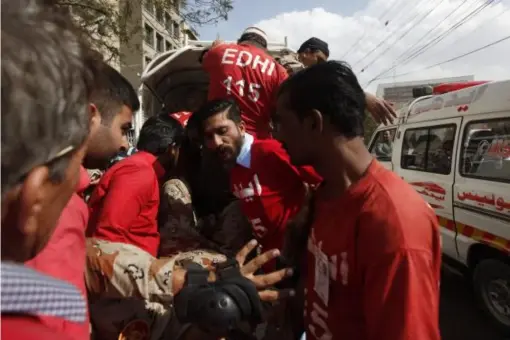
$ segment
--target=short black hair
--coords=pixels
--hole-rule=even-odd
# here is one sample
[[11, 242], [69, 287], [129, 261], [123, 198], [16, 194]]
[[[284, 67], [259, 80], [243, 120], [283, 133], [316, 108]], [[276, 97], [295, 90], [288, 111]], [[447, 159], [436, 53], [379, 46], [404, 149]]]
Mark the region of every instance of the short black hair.
[[110, 123], [119, 112], [120, 108], [125, 105], [135, 112], [139, 110], [140, 104], [137, 94], [135, 90], [128, 80], [112, 67], [103, 62], [101, 69], [101, 75], [97, 81], [96, 85], [91, 98], [91, 102], [96, 105], [105, 123]]
[[349, 138], [364, 136], [364, 130], [363, 123], [366, 103], [365, 94], [350, 66], [346, 62], [328, 61], [314, 65], [295, 74], [286, 80], [280, 88], [279, 95], [289, 93], [288, 101], [290, 108], [302, 118], [313, 109], [320, 111], [341, 134]]
[[262, 48], [267, 49], [267, 41], [261, 36], [255, 33], [245, 33], [239, 38], [238, 43], [248, 42]]
[[228, 118], [238, 124], [242, 121], [240, 109], [236, 101], [232, 98], [223, 98], [209, 101], [200, 107], [200, 109], [192, 114], [188, 121], [187, 126], [188, 129], [197, 129], [201, 133], [202, 128], [205, 121], [209, 118], [223, 111], [228, 110]]
[[297, 53], [302, 53], [307, 51], [313, 53], [322, 52], [327, 59], [329, 56], [329, 48], [328, 44], [324, 41], [318, 38], [314, 37], [313, 37], [302, 43], [302, 44], [298, 50]]
[[166, 152], [171, 144], [180, 145], [184, 137], [185, 133], [183, 126], [176, 120], [166, 120], [159, 116], [152, 116], [143, 125], [138, 139], [137, 148], [139, 150], [148, 152], [156, 156], [158, 156]]

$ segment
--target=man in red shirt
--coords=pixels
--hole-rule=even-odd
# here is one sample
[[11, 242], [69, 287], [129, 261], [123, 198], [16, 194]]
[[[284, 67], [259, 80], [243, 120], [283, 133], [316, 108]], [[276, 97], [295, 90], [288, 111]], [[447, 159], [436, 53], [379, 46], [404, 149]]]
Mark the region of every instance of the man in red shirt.
[[193, 114], [189, 122], [190, 128], [197, 128], [203, 143], [207, 149], [218, 157], [230, 171], [231, 190], [237, 198], [241, 200], [241, 207], [243, 212], [250, 221], [254, 232], [264, 249], [282, 248], [283, 244], [284, 232], [288, 222], [294, 217], [303, 205], [305, 197], [305, 189], [304, 182], [308, 181], [316, 184], [319, 180], [313, 171], [305, 168], [297, 168], [291, 165], [287, 154], [279, 142], [273, 139], [256, 139], [245, 130], [245, 124], [241, 117], [240, 108], [233, 99], [219, 99], [208, 102], [198, 111]]
[[[84, 162], [85, 166], [102, 169], [126, 142], [126, 135], [130, 128], [133, 112], [139, 109], [139, 102], [135, 91], [128, 81], [114, 69], [103, 62], [91, 58], [86, 61], [98, 68], [100, 75], [96, 80], [91, 96], [89, 106], [91, 118], [90, 136]], [[38, 271], [73, 284], [79, 288], [85, 299], [87, 294], [84, 278], [85, 264], [85, 233], [89, 217], [88, 208], [83, 199], [82, 194], [89, 184], [87, 171], [82, 167], [80, 184], [62, 213], [54, 233], [46, 248], [32, 260], [28, 261], [26, 265]], [[90, 327], [88, 322], [82, 324], [70, 323], [65, 320], [43, 318], [44, 322], [56, 329], [64, 330], [75, 339], [81, 339], [90, 337]]]
[[214, 46], [204, 55], [202, 64], [210, 79], [208, 98], [210, 100], [231, 97], [235, 98], [241, 110], [241, 114], [246, 127], [247, 132], [260, 139], [271, 137], [270, 118], [271, 114], [275, 107], [275, 95], [279, 86], [287, 77], [287, 71], [267, 53], [267, 37], [263, 31], [255, 27], [251, 27], [245, 30], [236, 44], [219, 43]]
[[279, 134], [294, 164], [313, 166], [325, 180], [316, 192], [313, 222], [308, 243], [308, 261], [305, 314], [307, 339], [406, 340], [440, 340], [438, 323], [439, 289], [441, 254], [438, 224], [433, 211], [408, 184], [374, 160], [363, 143], [363, 125], [365, 105], [365, 96], [353, 72], [346, 64], [331, 61], [318, 64], [296, 74], [282, 85], [278, 98], [276, 122], [279, 126]]
[[163, 119], [157, 116], [148, 119], [141, 130], [137, 146], [138, 152], [131, 156], [120, 161], [113, 166], [104, 174], [90, 198], [89, 205], [91, 213], [87, 231], [87, 236], [109, 241], [132, 244], [146, 251], [153, 256], [157, 256], [160, 239], [157, 223], [157, 215], [160, 201], [159, 182], [165, 174], [166, 170], [170, 170], [176, 166], [179, 144], [184, 134], [184, 128], [177, 120]]
[[[1, 105], [2, 151], [1, 209], [2, 213], [1, 238], [1, 291], [2, 339], [30, 340], [35, 339], [49, 340], [72, 339], [64, 330], [47, 326], [39, 317], [51, 318], [59, 322], [67, 321], [88, 327], [86, 320], [86, 301], [75, 286], [66, 282], [54, 279], [23, 266], [23, 262], [31, 259], [43, 250], [53, 234], [58, 218], [74, 192], [80, 178], [80, 167], [86, 151], [90, 120], [88, 105], [93, 75], [84, 60], [84, 55], [88, 53], [88, 49], [75, 34], [75, 28], [67, 16], [54, 12], [34, 1], [19, 0], [2, 3], [2, 66], [2, 101]], [[81, 340], [90, 338], [87, 333]]]

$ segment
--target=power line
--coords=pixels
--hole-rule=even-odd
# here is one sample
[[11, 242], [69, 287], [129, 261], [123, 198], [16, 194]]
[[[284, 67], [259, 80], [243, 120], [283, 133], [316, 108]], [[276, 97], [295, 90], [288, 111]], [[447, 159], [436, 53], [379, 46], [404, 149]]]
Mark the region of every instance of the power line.
[[427, 50], [436, 45], [450, 34], [463, 25], [473, 18], [491, 4], [495, 0], [488, 0], [461, 19], [461, 20], [452, 26], [445, 32], [433, 39], [416, 51], [407, 57], [402, 61], [402, 64], [407, 63], [414, 59], [425, 52]]
[[[342, 55], [340, 59], [344, 60], [346, 56], [354, 50], [360, 43], [363, 40], [367, 33], [367, 26], [364, 26], [363, 32], [360, 38], [358, 39], [352, 44], [344, 55]], [[384, 16], [388, 13], [398, 4], [399, 0], [394, 0], [393, 2], [382, 15], [378, 17], [377, 21], [381, 21]]]
[[489, 0], [484, 3], [476, 8], [464, 17], [459, 21], [455, 23], [451, 26], [444, 32], [432, 39], [428, 42], [402, 60], [398, 63], [394, 63], [392, 67], [380, 73], [374, 78], [377, 79], [382, 75], [392, 71], [399, 66], [405, 65], [427, 51], [427, 50], [436, 45], [450, 34], [460, 27], [466, 23], [475, 16], [492, 3], [495, 0]]
[[[396, 59], [395, 63], [399, 63], [398, 62], [402, 56], [403, 56], [413, 49], [419, 42], [424, 41], [424, 40], [427, 36], [438, 28], [444, 22], [459, 10], [468, 0], [465, 0], [456, 7], [444, 18], [436, 25], [433, 27], [422, 36], [418, 39], [416, 41], [412, 46], [405, 51], [399, 56]], [[476, 1], [472, 3], [476, 3]]]
[[380, 54], [374, 58], [371, 62], [361, 69], [361, 72], [364, 72], [366, 68], [367, 68], [377, 61], [378, 57], [380, 57], [387, 53], [392, 47], [409, 33], [419, 24], [426, 18], [444, 2], [444, 0], [440, 0], [438, 4], [434, 6], [428, 11], [426, 12], [424, 16], [420, 19], [406, 31], [400, 36], [399, 36], [395, 42], [387, 48]]
[[[501, 12], [497, 12], [496, 15], [495, 15], [490, 18], [486, 20], [480, 25], [475, 26], [472, 30], [468, 31], [468, 32], [457, 39], [450, 43], [450, 45], [454, 45], [468, 36], [477, 31], [481, 28], [485, 26], [489, 23], [491, 23], [510, 10], [510, 7], [508, 7]], [[500, 1], [499, 0], [498, 4], [502, 2]], [[494, 7], [497, 4], [493, 4]], [[440, 50], [441, 51], [445, 49]]]
[[505, 37], [498, 40], [483, 46], [460, 55], [438, 63], [412, 71], [400, 74], [389, 76], [384, 77], [374, 78], [367, 83], [365, 87], [369, 85], [374, 81], [377, 80], [399, 77], [419, 72], [433, 68], [462, 58], [478, 52], [498, 44], [509, 39], [510, 39], [510, 35]]
[[[382, 45], [394, 34], [395, 34], [400, 27], [397, 26], [380, 41], [379, 44], [378, 44], [363, 57], [362, 58], [357, 60], [356, 62], [352, 63], [352, 66], [354, 66], [364, 60], [370, 55], [378, 48]], [[419, 12], [408, 22], [412, 22], [415, 18], [419, 16], [420, 13]], [[405, 5], [401, 8], [401, 9], [405, 8]]]

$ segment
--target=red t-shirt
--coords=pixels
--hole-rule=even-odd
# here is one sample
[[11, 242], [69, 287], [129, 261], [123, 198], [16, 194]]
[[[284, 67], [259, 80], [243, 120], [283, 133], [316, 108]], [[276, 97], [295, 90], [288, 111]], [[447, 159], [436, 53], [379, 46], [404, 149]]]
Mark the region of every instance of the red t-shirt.
[[[71, 340], [75, 339], [84, 340], [91, 338], [89, 334], [85, 336], [80, 337], [76, 334], [74, 336], [68, 332], [59, 332], [54, 329], [54, 327], [48, 326], [37, 317], [28, 315], [2, 315], [1, 330], [1, 338], [7, 340], [11, 339], [16, 340]], [[88, 322], [86, 327], [89, 327]]]
[[[77, 193], [73, 194], [70, 200], [62, 212], [54, 232], [45, 248], [33, 259], [25, 263], [26, 266], [55, 278], [60, 279], [72, 284], [77, 287], [85, 300], [87, 299], [87, 291], [84, 278], [86, 249], [85, 236], [89, 214], [86, 204], [79, 194], [89, 186], [90, 180], [86, 170], [82, 166], [80, 176], [80, 180], [78, 184]], [[40, 321], [55, 330], [66, 334], [71, 338], [76, 340], [87, 339], [90, 333], [90, 328], [88, 320], [82, 323], [74, 322], [60, 318], [40, 316]]]
[[160, 201], [158, 180], [164, 173], [156, 157], [149, 153], [139, 150], [137, 153], [120, 161], [106, 171], [92, 194], [89, 202], [90, 214], [90, 220], [88, 225], [87, 236], [110, 241], [132, 244], [146, 251], [152, 255], [157, 256], [160, 239], [157, 223], [157, 215]]
[[252, 45], [243, 44], [221, 44], [211, 49], [204, 57], [203, 66], [210, 78], [208, 98], [210, 100], [231, 97], [235, 98], [240, 107], [243, 120], [249, 133], [260, 139], [271, 137], [270, 118], [275, 106], [277, 91], [280, 85], [288, 76], [287, 71], [268, 54], [261, 49]]
[[284, 234], [287, 223], [302, 207], [305, 193], [304, 182], [310, 178], [314, 179], [313, 173], [307, 172], [311, 169], [303, 169], [294, 167], [291, 163], [288, 155], [278, 141], [272, 139], [260, 140], [255, 139], [250, 135], [246, 134], [244, 143], [236, 165], [231, 172], [231, 187], [233, 194], [241, 200], [241, 207], [244, 214], [251, 222], [253, 230], [264, 250], [269, 250], [274, 248], [281, 249], [283, 245]]
[[320, 189], [317, 193], [315, 218], [308, 244], [308, 262], [305, 312], [307, 339], [382, 340], [439, 340], [438, 310], [439, 306], [439, 286], [441, 255], [439, 229], [437, 219], [433, 211], [414, 189], [389, 170], [384, 169], [378, 162], [373, 161], [364, 177], [352, 186], [340, 197], [334, 200], [321, 200]]

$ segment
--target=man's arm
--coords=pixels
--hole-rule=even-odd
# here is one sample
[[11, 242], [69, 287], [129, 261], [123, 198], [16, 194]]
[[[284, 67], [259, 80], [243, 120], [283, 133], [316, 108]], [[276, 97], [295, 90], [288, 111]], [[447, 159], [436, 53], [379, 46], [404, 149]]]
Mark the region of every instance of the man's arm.
[[431, 254], [423, 250], [403, 249], [397, 252], [388, 254], [378, 260], [366, 270], [363, 290], [364, 298], [364, 310], [368, 339], [387, 340], [440, 340], [438, 321], [439, 295], [439, 283], [433, 270]]
[[366, 108], [371, 114], [374, 119], [377, 123], [382, 123], [386, 125], [392, 123], [397, 116], [392, 104], [384, 99], [376, 97], [376, 96], [365, 91], [366, 104]]
[[215, 40], [212, 45], [205, 53], [202, 57], [202, 66], [206, 72], [210, 72], [212, 68], [220, 66], [217, 63], [218, 56], [219, 52], [219, 46], [220, 48], [223, 44], [224, 43], [220, 40]]
[[[180, 253], [174, 256], [159, 259], [132, 245], [93, 239], [87, 239], [87, 250], [86, 283], [91, 299], [102, 297], [138, 297], [145, 300], [163, 303], [171, 303], [175, 295], [181, 291], [185, 284], [186, 269], [182, 267], [184, 263], [194, 262], [211, 271], [209, 280], [213, 282], [216, 278], [212, 269], [212, 264], [225, 261], [226, 257], [217, 253], [201, 250]], [[281, 297], [284, 292], [263, 289], [280, 281], [293, 273], [285, 269], [272, 273], [261, 275], [254, 274], [260, 267], [280, 254], [270, 250], [245, 264], [246, 257], [256, 246], [257, 242], [251, 242], [238, 252], [236, 259], [240, 263], [242, 275], [251, 280], [260, 291], [261, 300], [273, 301]]]
[[99, 218], [97, 220], [97, 225], [93, 227], [93, 236], [101, 237], [106, 231], [108, 235], [117, 234], [122, 236], [131, 226], [133, 221], [137, 218], [143, 207], [147, 202], [154, 184], [155, 176], [153, 170], [148, 167], [141, 167], [131, 163], [117, 169], [111, 180], [106, 194], [101, 203]]
[[[378, 196], [377, 202], [368, 202], [367, 205], [377, 204], [377, 208], [372, 207], [362, 214], [358, 222], [356, 245], [359, 267], [363, 275], [363, 305], [368, 339], [379, 340], [439, 340], [439, 269], [440, 255], [438, 231], [434, 227], [433, 217], [426, 214], [419, 214], [415, 218], [421, 220], [410, 226], [409, 214], [398, 214], [396, 209], [390, 201], [384, 200], [384, 197]], [[426, 230], [427, 219], [430, 219], [430, 231]]]

